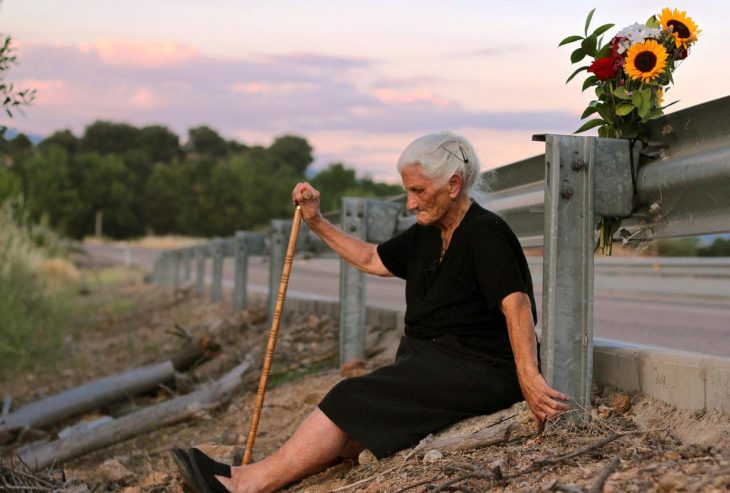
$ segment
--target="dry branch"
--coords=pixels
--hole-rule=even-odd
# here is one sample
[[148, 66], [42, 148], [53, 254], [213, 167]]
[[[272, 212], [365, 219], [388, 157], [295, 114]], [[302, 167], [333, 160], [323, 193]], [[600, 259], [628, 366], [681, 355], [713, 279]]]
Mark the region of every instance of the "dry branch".
[[61, 463], [99, 449], [159, 428], [173, 424], [192, 417], [219, 404], [233, 392], [241, 382], [241, 378], [251, 365], [249, 358], [237, 366], [214, 384], [190, 394], [155, 405], [117, 419], [112, 422], [67, 438], [59, 440], [22, 452], [18, 457], [31, 468], [37, 470], [55, 463]]
[[616, 470], [620, 463], [620, 458], [617, 454], [608, 465], [601, 473], [596, 480], [596, 482], [592, 486], [589, 491], [589, 493], [600, 493], [603, 491], [605, 483], [612, 473]]
[[467, 435], [450, 436], [432, 440], [429, 442], [417, 452], [419, 457], [423, 457], [428, 452], [432, 450], [437, 450], [443, 452], [450, 452], [466, 450], [499, 444], [508, 440], [511, 433], [519, 426], [514, 423], [508, 423], [504, 422], [494, 427], [490, 427], [478, 432]]

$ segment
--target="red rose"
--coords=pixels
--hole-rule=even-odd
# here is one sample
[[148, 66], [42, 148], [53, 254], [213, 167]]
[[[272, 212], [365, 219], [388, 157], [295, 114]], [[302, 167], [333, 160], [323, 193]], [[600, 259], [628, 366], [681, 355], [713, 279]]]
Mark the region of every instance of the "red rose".
[[613, 78], [616, 74], [618, 70], [617, 64], [613, 57], [609, 56], [595, 60], [588, 69], [588, 72], [594, 73], [599, 80], [607, 80]]

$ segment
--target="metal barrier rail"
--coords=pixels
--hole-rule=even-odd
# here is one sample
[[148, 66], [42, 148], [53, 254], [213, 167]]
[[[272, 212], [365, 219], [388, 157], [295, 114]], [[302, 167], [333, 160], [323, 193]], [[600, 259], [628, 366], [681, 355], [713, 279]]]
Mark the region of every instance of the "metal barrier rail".
[[[546, 153], [483, 173], [489, 190], [484, 206], [502, 215], [518, 236], [523, 246], [544, 246], [543, 278], [542, 357], [546, 377], [552, 385], [572, 396], [578, 406], [589, 409], [592, 362], [592, 313], [594, 268], [602, 269], [613, 261], [593, 257], [595, 223], [600, 216], [624, 216], [620, 238], [626, 242], [673, 236], [730, 232], [730, 96], [670, 114], [647, 125], [648, 146], [631, 148], [625, 140], [553, 135], [535, 137], [546, 142]], [[202, 293], [205, 257], [213, 258], [212, 300], [220, 300], [222, 256], [236, 255], [234, 308], [244, 308], [247, 253], [270, 254], [270, 306], [276, 290], [273, 284], [280, 277], [290, 220], [273, 220], [268, 238], [248, 232], [238, 233], [234, 239], [218, 240], [206, 246], [163, 253], [155, 267], [156, 281], [179, 283], [181, 259], [186, 280], [190, 274], [189, 262], [192, 254], [197, 262], [196, 290]], [[370, 242], [382, 242], [414, 223], [405, 212], [405, 196], [391, 201], [344, 197], [341, 212], [327, 215], [348, 233]], [[364, 357], [365, 275], [343, 263], [340, 282], [340, 361]], [[319, 255], [325, 249], [319, 240], [305, 228], [300, 235], [299, 247]], [[728, 267], [728, 260], [701, 259], [708, 274]], [[631, 271], [650, 268], [651, 260], [622, 259]], [[680, 269], [681, 262], [663, 258], [662, 269]], [[632, 156], [637, 166], [634, 189], [631, 166]]]

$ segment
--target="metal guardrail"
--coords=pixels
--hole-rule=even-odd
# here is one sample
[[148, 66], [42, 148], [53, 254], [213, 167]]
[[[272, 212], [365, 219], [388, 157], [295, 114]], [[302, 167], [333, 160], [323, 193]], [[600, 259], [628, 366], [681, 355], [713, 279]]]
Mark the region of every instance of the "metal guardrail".
[[[546, 153], [483, 173], [488, 190], [484, 206], [502, 215], [518, 236], [523, 246], [544, 246], [543, 279], [542, 359], [546, 376], [553, 386], [571, 395], [579, 406], [588, 409], [592, 368], [592, 313], [594, 268], [603, 269], [607, 261], [593, 257], [595, 223], [600, 216], [625, 216], [620, 236], [623, 241], [639, 241], [661, 237], [730, 232], [730, 96], [686, 109], [653, 121], [647, 126], [649, 145], [634, 150], [638, 169], [634, 194], [630, 167], [629, 146], [626, 141], [588, 137], [548, 135], [536, 137], [546, 142]], [[217, 266], [223, 256], [237, 256], [233, 306], [237, 309], [245, 307], [245, 266], [248, 254], [270, 254], [270, 279], [279, 280], [290, 220], [274, 220], [268, 236], [244, 232], [211, 245], [162, 254], [155, 267], [155, 280], [179, 283], [181, 258], [186, 276], [191, 272], [186, 263], [195, 256], [197, 264], [196, 291], [203, 292], [204, 258], [214, 259], [212, 298], [219, 299], [222, 280]], [[371, 242], [382, 242], [411, 225], [414, 219], [405, 213], [405, 196], [389, 201], [345, 197], [341, 211], [327, 215], [347, 232]], [[340, 361], [361, 358], [364, 353], [365, 275], [344, 264], [341, 268]], [[325, 250], [318, 238], [303, 227], [298, 247], [319, 255]], [[705, 270], [727, 269], [724, 261], [706, 259]], [[647, 269], [650, 261], [631, 259], [629, 271]], [[669, 259], [661, 260], [665, 269], [682, 268]], [[270, 284], [270, 295], [277, 290]]]

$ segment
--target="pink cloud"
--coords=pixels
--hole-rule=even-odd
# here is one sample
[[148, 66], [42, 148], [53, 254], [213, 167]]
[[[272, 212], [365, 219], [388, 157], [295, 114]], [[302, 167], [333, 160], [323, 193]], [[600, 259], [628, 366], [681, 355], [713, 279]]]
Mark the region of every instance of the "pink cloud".
[[17, 90], [36, 90], [35, 104], [62, 105], [70, 102], [70, 96], [64, 81], [59, 79], [42, 79], [28, 78], [17, 82], [14, 85]]
[[142, 88], [134, 91], [134, 92], [128, 101], [135, 106], [145, 108], [150, 108], [156, 106], [158, 102], [157, 98], [153, 94], [152, 92], [147, 89]]
[[313, 83], [276, 83], [254, 82], [236, 82], [230, 86], [231, 91], [235, 93], [252, 95], [275, 94], [283, 94], [297, 92], [311, 92], [317, 89], [317, 85]]
[[422, 89], [408, 90], [400, 90], [389, 88], [381, 88], [373, 90], [373, 93], [377, 99], [385, 103], [406, 104], [417, 102], [427, 102], [439, 106], [448, 106], [451, 102], [445, 98], [436, 96], [430, 91]]
[[101, 38], [92, 45], [81, 47], [82, 51], [95, 51], [103, 63], [118, 66], [168, 67], [181, 64], [197, 56], [197, 52], [193, 47], [173, 41], [144, 41]]

